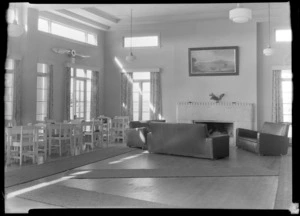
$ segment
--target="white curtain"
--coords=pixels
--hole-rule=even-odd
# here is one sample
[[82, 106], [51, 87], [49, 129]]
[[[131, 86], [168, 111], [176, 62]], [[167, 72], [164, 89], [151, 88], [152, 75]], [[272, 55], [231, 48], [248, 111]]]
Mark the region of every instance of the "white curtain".
[[161, 85], [161, 77], [159, 72], [151, 72], [150, 75], [150, 117], [151, 120], [156, 120], [161, 118], [162, 116], [162, 104]]
[[133, 88], [132, 73], [121, 73], [121, 116], [129, 116], [129, 121], [133, 120], [133, 98]]
[[283, 122], [283, 106], [282, 91], [281, 72], [281, 70], [273, 70], [273, 84], [272, 103], [272, 121], [275, 122]]

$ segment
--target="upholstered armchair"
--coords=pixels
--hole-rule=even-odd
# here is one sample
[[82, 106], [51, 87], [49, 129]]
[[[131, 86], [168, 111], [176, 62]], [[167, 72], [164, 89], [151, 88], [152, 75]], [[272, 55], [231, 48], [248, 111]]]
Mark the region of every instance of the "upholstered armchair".
[[236, 133], [236, 146], [239, 148], [255, 153], [262, 155], [277, 156], [282, 155], [286, 155], [288, 150], [289, 142], [288, 134], [289, 124], [279, 123], [265, 122], [260, 132], [256, 131], [247, 129], [237, 128]]

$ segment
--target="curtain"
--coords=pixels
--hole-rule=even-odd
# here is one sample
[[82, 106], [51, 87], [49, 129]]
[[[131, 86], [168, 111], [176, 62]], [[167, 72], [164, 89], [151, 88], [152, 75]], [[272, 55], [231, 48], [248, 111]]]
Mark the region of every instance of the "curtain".
[[47, 118], [49, 119], [53, 119], [53, 65], [49, 65], [49, 77], [48, 75], [49, 80], [48, 97], [48, 101]]
[[21, 95], [22, 91], [21, 90], [22, 80], [21, 61], [22, 60], [15, 60], [14, 80], [13, 89], [13, 118], [15, 121], [16, 125], [21, 125], [21, 121], [22, 113], [21, 114], [22, 106]]
[[156, 72], [151, 72], [153, 73], [150, 73], [150, 114], [150, 119], [152, 120], [156, 120], [161, 118], [162, 116], [162, 105], [161, 86], [161, 80], [160, 73]]
[[64, 91], [65, 95], [64, 106], [64, 120], [65, 120], [69, 121], [70, 119], [70, 89], [71, 73], [71, 69], [70, 67], [66, 67], [65, 72], [65, 87]]
[[133, 88], [132, 73], [121, 73], [121, 116], [129, 116], [129, 121], [133, 120], [133, 106], [132, 108], [133, 102]]
[[281, 70], [273, 70], [273, 84], [272, 103], [272, 118], [273, 122], [283, 122], [283, 106], [282, 91], [281, 72]]
[[100, 114], [100, 95], [101, 91], [100, 80], [100, 73], [97, 71], [92, 71], [92, 78], [91, 89], [91, 119], [94, 118], [98, 117]]

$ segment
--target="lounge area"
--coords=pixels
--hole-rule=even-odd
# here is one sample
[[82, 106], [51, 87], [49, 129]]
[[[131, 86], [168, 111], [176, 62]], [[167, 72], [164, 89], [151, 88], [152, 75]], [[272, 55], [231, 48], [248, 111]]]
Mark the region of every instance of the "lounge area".
[[293, 189], [292, 179], [293, 131], [292, 111], [293, 105], [293, 76], [291, 60], [291, 3], [244, 3], [176, 4], [35, 4], [23, 2], [9, 4], [7, 10], [7, 52], [5, 66], [4, 179], [5, 213], [27, 213], [32, 209], [60, 210], [65, 209], [101, 210], [106, 209], [163, 209], [234, 210], [243, 209], [297, 212], [298, 207], [292, 199]]

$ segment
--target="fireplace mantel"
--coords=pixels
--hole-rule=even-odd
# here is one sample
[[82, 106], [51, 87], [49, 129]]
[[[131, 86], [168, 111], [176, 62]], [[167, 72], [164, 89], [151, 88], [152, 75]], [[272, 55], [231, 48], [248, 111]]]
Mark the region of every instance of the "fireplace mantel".
[[212, 102], [178, 102], [176, 109], [176, 118], [178, 123], [193, 123], [193, 121], [203, 121], [226, 122], [230, 122], [234, 123], [234, 134], [236, 128], [254, 129], [255, 122], [254, 119], [254, 106], [252, 103], [236, 102], [218, 102], [220, 103]]

